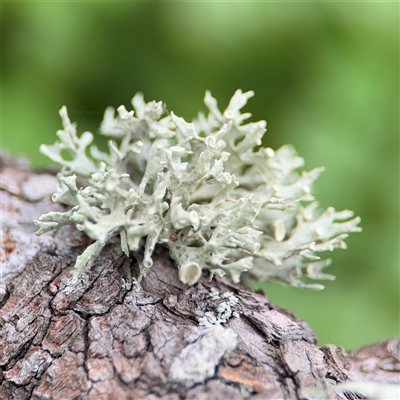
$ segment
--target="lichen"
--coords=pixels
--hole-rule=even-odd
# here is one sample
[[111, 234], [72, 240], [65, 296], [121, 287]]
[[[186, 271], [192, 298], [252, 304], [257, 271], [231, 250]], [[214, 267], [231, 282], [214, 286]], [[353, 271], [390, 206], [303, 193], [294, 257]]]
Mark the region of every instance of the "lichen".
[[238, 317], [240, 314], [233, 310], [239, 300], [232, 292], [226, 292], [220, 295], [220, 293], [214, 287], [210, 291], [210, 298], [215, 301], [223, 299], [227, 301], [218, 302], [220, 304], [216, 304], [215, 311], [211, 311], [205, 312], [203, 317], [198, 318], [199, 325], [203, 326], [210, 327], [214, 325], [224, 324], [228, 322], [231, 317]]
[[215, 325], [204, 329], [201, 333], [201, 337], [194, 343], [188, 344], [172, 362], [170, 377], [171, 381], [180, 383], [187, 387], [193, 387], [194, 385], [214, 376], [216, 368], [220, 364], [220, 360], [226, 356], [234, 350], [238, 344], [237, 335], [231, 328], [225, 328], [220, 325]]
[[[162, 102], [145, 102], [142, 94], [136, 94], [132, 101], [134, 110], [128, 112], [124, 106], [119, 107], [116, 114], [112, 107], [107, 108], [99, 133], [110, 138], [107, 152], [101, 152], [93, 143], [93, 136], [89, 131], [78, 136], [75, 124], [71, 123], [65, 106], [60, 111], [64, 129], [57, 132], [60, 141], [51, 146], [41, 145], [41, 152], [62, 166], [53, 200], [71, 207], [68, 211], [44, 213], [36, 223], [39, 227], [38, 236], [66, 224], [73, 224], [95, 241], [76, 260], [74, 280], [78, 278], [81, 271], [92, 264], [105, 244], [114, 236], [119, 236], [122, 250], [128, 257], [130, 252], [143, 251], [140, 280], [152, 265], [152, 253], [157, 245], [167, 246], [178, 267], [180, 280], [190, 285], [196, 284], [204, 269], [211, 275], [228, 275], [234, 282], [238, 282], [242, 273], [247, 271], [252, 278], [258, 280], [276, 279], [302, 288], [321, 289], [323, 285], [306, 283], [301, 278], [334, 279], [320, 271], [329, 264], [329, 260], [320, 260], [318, 253], [337, 248], [345, 248], [344, 240], [349, 232], [358, 232], [360, 219], [347, 210], [336, 212], [332, 207], [321, 213], [312, 194], [312, 185], [324, 169], [317, 168], [309, 172], [298, 172], [304, 163], [291, 146], [286, 145], [276, 151], [262, 147], [262, 138], [266, 130], [266, 121], [244, 123], [252, 114], [239, 112], [254, 93], [237, 90], [223, 114], [218, 108], [216, 100], [206, 91], [205, 103], [209, 110], [207, 117], [201, 112], [191, 124], [172, 113], [166, 113]], [[71, 154], [68, 160], [63, 157], [65, 150]], [[78, 188], [77, 180], [85, 186]]]

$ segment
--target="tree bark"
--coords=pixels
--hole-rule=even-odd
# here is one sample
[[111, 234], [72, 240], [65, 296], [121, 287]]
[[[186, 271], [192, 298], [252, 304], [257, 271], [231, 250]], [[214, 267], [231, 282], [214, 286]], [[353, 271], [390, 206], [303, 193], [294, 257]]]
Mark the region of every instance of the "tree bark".
[[[2, 279], [0, 286], [0, 399], [294, 399], [315, 398], [312, 393], [332, 399], [365, 399], [361, 393], [332, 390], [341, 382], [364, 380], [398, 384], [400, 375], [399, 340], [394, 339], [349, 352], [332, 345], [317, 348], [315, 335], [305, 322], [298, 320], [290, 311], [277, 308], [266, 297], [228, 279], [216, 277], [210, 282], [205, 271], [198, 284], [192, 287], [182, 284], [178, 278], [177, 268], [165, 249], [159, 247], [154, 256], [154, 264], [143, 280], [139, 291], [136, 281], [139, 273], [140, 254], [123, 255], [117, 243], [106, 246], [93, 266], [84, 272], [75, 286], [71, 284], [75, 258], [90, 241], [73, 227], [65, 227], [37, 238], [32, 220], [51, 210], [61, 210], [62, 206], [52, 203], [50, 197], [57, 184], [53, 171], [34, 172], [22, 160], [12, 160], [3, 157], [1, 161], [2, 231], [1, 245]], [[206, 326], [198, 324], [201, 318], [206, 322]]]

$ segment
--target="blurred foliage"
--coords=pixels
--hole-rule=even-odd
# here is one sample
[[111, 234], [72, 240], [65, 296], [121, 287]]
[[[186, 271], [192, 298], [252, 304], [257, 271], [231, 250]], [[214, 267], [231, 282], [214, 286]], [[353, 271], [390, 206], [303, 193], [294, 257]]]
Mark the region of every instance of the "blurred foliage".
[[362, 219], [363, 233], [351, 236], [348, 241], [349, 250], [334, 252], [331, 272], [337, 276], [337, 282], [327, 284], [324, 292], [305, 292], [273, 283], [259, 285], [277, 304], [291, 309], [317, 332], [321, 345], [327, 342], [352, 348], [399, 334], [399, 187], [398, 135], [399, 131], [399, 3], [316, 2], [298, 3], [288, 2], [203, 2], [2, 2], [2, 147], [14, 154], [26, 154], [36, 166], [49, 162], [37, 152], [41, 143], [53, 144], [56, 130], [61, 127], [57, 109], [66, 103], [72, 120], [79, 122], [80, 133], [86, 130], [97, 131], [105, 106], [129, 105], [131, 97], [138, 91], [144, 92], [146, 100], [165, 100], [169, 110], [190, 120], [201, 108], [205, 90], [210, 89], [222, 108], [236, 89], [255, 90], [256, 96], [246, 108], [252, 111], [254, 120], [267, 119], [269, 128], [264, 140], [268, 146], [275, 148], [291, 142], [305, 159], [307, 169], [322, 165], [328, 168], [315, 189], [322, 206], [353, 209]]

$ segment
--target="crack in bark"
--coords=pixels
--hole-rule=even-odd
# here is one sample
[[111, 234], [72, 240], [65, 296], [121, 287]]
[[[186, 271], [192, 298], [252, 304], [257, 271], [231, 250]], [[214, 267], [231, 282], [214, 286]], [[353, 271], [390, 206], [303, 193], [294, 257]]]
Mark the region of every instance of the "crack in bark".
[[[27, 203], [34, 204], [41, 203], [39, 202], [43, 201], [43, 198], [37, 199], [37, 200], [29, 198], [28, 196], [22, 194], [7, 188], [3, 185], [0, 182], [0, 191], [3, 191], [14, 197], [16, 197], [21, 200]], [[22, 184], [27, 182], [27, 180], [26, 180], [22, 182]]]

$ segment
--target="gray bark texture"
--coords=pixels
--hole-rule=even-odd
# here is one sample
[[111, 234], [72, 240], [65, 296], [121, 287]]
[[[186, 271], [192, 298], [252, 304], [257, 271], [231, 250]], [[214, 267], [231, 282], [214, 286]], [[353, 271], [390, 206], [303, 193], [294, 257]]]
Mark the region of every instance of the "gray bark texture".
[[[315, 335], [305, 322], [299, 320], [289, 311], [278, 308], [264, 296], [226, 278], [215, 277], [210, 283], [205, 272], [196, 286], [190, 287], [179, 282], [176, 266], [164, 248], [158, 248], [154, 256], [154, 265], [145, 276], [139, 291], [134, 283], [139, 271], [140, 254], [123, 255], [117, 243], [106, 246], [93, 266], [83, 273], [75, 286], [71, 284], [75, 259], [91, 241], [72, 227], [65, 227], [37, 238], [32, 220], [51, 210], [62, 210], [62, 206], [50, 201], [56, 185], [54, 171], [33, 172], [22, 160], [11, 160], [3, 156], [1, 163], [2, 229], [0, 258], [2, 266], [0, 294], [0, 399], [177, 399], [365, 399], [361, 393], [331, 390], [340, 382], [363, 380], [388, 383], [399, 383], [399, 339], [375, 344], [355, 351], [347, 351], [330, 344], [318, 349]], [[209, 320], [206, 326], [198, 324], [201, 317]]]

